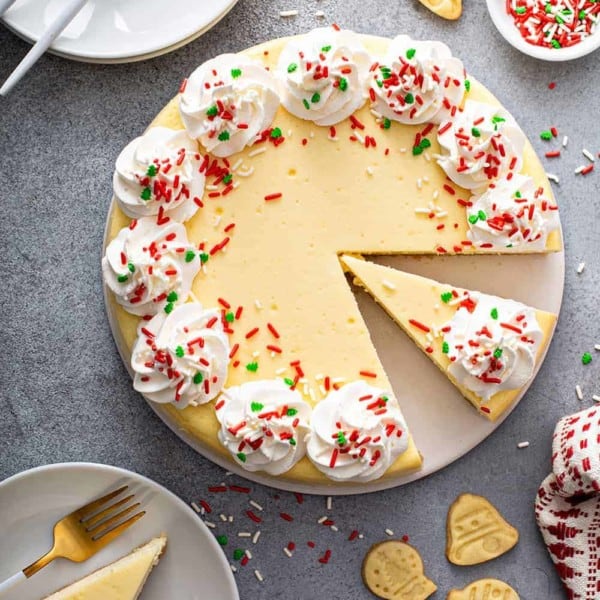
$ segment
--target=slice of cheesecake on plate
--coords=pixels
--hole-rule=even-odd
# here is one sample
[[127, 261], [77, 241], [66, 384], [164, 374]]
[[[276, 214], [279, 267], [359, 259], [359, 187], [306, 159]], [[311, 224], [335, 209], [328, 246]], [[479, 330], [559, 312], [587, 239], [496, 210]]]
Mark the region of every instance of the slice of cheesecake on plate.
[[340, 259], [344, 268], [354, 276], [355, 283], [366, 289], [397, 323], [442, 371], [470, 402], [487, 418], [494, 421], [517, 399], [521, 391], [533, 378], [554, 330], [556, 315], [533, 308], [519, 302], [475, 291], [467, 290], [370, 262], [354, 256], [343, 255]]
[[166, 536], [162, 535], [153, 539], [119, 559], [105, 566], [47, 597], [46, 600], [134, 600], [139, 597], [150, 573], [159, 561], [165, 549], [167, 541]]

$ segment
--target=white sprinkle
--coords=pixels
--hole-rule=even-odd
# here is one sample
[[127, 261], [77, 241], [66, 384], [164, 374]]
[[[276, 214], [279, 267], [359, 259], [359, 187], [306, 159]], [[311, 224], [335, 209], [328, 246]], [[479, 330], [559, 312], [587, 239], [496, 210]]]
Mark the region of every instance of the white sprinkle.
[[584, 148], [583, 150], [582, 148], [582, 153], [591, 163], [595, 162], [595, 159], [592, 153], [588, 150]]
[[212, 529], [213, 529], [217, 526], [213, 523], [208, 521], [204, 521], [204, 524], [208, 527]]
[[576, 385], [575, 388], [576, 394], [578, 398], [580, 401], [583, 400], [583, 393], [581, 388], [580, 385]]
[[323, 374], [319, 373], [314, 376], [314, 378], [316, 381], [320, 381], [324, 379], [325, 376]]
[[264, 307], [263, 306], [259, 299], [255, 299], [254, 303], [256, 308], [259, 310], [260, 310]]
[[283, 18], [289, 17], [293, 17], [298, 15], [298, 10], [283, 10], [285, 11], [280, 11], [279, 16]]
[[253, 157], [261, 154], [267, 151], [267, 148], [263, 146], [262, 148], [258, 148], [248, 153], [248, 157]]
[[263, 582], [264, 579], [259, 570], [254, 570], [254, 573], [256, 578], [259, 582]]
[[383, 280], [382, 283], [383, 287], [391, 291], [394, 291], [396, 288], [396, 286], [391, 282], [387, 280]]
[[339, 531], [338, 527], [334, 525], [331, 525], [330, 528], [331, 530], [336, 532]]
[[325, 17], [325, 13], [321, 10], [319, 10], [315, 12], [315, 17], [319, 18], [323, 18]]
[[311, 139], [315, 137], [315, 134], [312, 130], [309, 134], [309, 136]]
[[385, 529], [385, 533], [389, 536], [393, 536], [394, 534], [393, 530], [392, 530], [388, 528], [389, 529]]
[[327, 511], [331, 511], [332, 509], [332, 497], [330, 496], [328, 496], [326, 500], [326, 505]]
[[370, 176], [372, 176], [374, 173], [374, 171], [372, 167], [371, 166], [367, 166], [366, 169], [366, 173]]
[[327, 391], [324, 386], [324, 385], [320, 384], [318, 388], [322, 396], [326, 396], [327, 395]]
[[580, 262], [577, 268], [577, 273], [580, 274], [584, 271], [585, 267], [585, 262]]
[[245, 555], [247, 556], [250, 561], [253, 557], [251, 553], [247, 548], [245, 551]]
[[328, 516], [324, 516], [319, 519], [318, 519], [317, 523], [320, 524], [321, 524], [328, 519]]
[[402, 153], [402, 154], [407, 152], [407, 149], [405, 148], [400, 148], [399, 152]]
[[286, 547], [285, 548], [284, 546], [283, 551], [290, 559], [292, 556], [292, 554], [290, 550]]
[[576, 174], [580, 174], [586, 167], [586, 165], [581, 165], [575, 169], [574, 172]]
[[243, 538], [249, 538], [253, 535], [249, 532], [238, 532], [238, 537]]
[[255, 501], [250, 499], [249, 504], [255, 508], [260, 511], [263, 511], [263, 507]]
[[600, 402], [600, 395], [597, 395], [596, 394], [592, 395], [592, 397], [593, 401], [598, 402]]
[[205, 188], [208, 191], [213, 191], [218, 190], [218, 186], [216, 185], [212, 185], [212, 184], [210, 185], [206, 185]]
[[250, 166], [243, 171], [241, 170], [240, 170], [235, 174], [239, 177], [247, 177], [253, 174], [254, 170], [254, 166]]
[[359, 539], [364, 539], [364, 534], [359, 534]]
[[331, 381], [332, 384], [338, 384], [345, 383], [346, 379], [347, 378], [341, 377], [335, 377], [337, 378], [332, 378]]
[[530, 443], [528, 441], [524, 441], [517, 444], [517, 446], [519, 449], [523, 449], [529, 447]]
[[276, 375], [280, 375], [284, 373], [287, 369], [286, 367], [282, 367], [278, 369], [275, 372]]
[[226, 515], [222, 514], [219, 515], [220, 519], [224, 522], [227, 522], [228, 519]]
[[235, 565], [231, 564], [230, 563], [230, 567], [233, 573], [237, 572], [237, 569]]
[[430, 157], [429, 153], [425, 152], [423, 155], [426, 161], [429, 162], [431, 161], [431, 155]]
[[353, 134], [356, 138], [361, 144], [364, 144], [364, 140], [365, 141], [361, 134], [360, 134], [356, 131], [354, 131]]
[[261, 532], [259, 529], [254, 535], [252, 539], [253, 544], [255, 544], [257, 543], [259, 538], [261, 534]]
[[316, 396], [313, 388], [310, 388], [309, 391], [309, 397], [310, 397], [312, 402], [315, 403], [316, 401]]
[[429, 183], [429, 181], [430, 181], [428, 176], [423, 176], [423, 178], [422, 178], [424, 183]]
[[600, 344], [596, 344], [594, 347], [594, 348], [596, 351], [600, 351]]
[[416, 180], [416, 185], [417, 189], [421, 190], [423, 185], [421, 177]]
[[288, 129], [287, 134], [287, 138], [292, 137], [293, 133], [293, 130], [292, 129]]
[[561, 183], [559, 177], [555, 174], [547, 172], [546, 173], [546, 177], [557, 184]]
[[231, 514], [228, 518], [228, 522], [232, 523], [234, 520], [233, 514], [232, 516]]
[[562, 144], [563, 148], [566, 148], [568, 144], [569, 139], [567, 135], [566, 134], [563, 138]]
[[438, 199], [439, 197], [439, 190], [435, 190], [433, 193], [432, 197], [434, 201]]
[[448, 214], [448, 212], [446, 211], [438, 211], [435, 216], [437, 217], [435, 218], [443, 218], [447, 216]]
[[241, 159], [240, 157], [234, 164], [231, 168], [231, 171], [234, 172], [242, 165], [243, 161], [242, 157]]
[[195, 512], [200, 513], [201, 511], [200, 507], [194, 502], [191, 502], [191, 505]]
[[253, 358], [258, 358], [260, 355], [260, 351], [257, 350], [253, 352], [252, 355]]
[[431, 212], [429, 208], [419, 207], [418, 207], [414, 209], [414, 212], [417, 214], [423, 214], [427, 215]]

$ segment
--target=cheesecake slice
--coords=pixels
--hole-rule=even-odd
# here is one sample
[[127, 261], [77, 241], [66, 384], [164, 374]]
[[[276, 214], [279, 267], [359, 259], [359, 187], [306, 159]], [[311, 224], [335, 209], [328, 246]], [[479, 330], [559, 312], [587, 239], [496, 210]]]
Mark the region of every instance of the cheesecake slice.
[[46, 600], [134, 600], [139, 597], [150, 573], [154, 567], [159, 561], [165, 549], [167, 541], [166, 536], [159, 536], [112, 563], [107, 565], [47, 597]]
[[343, 255], [340, 259], [344, 268], [354, 276], [356, 284], [366, 289], [397, 323], [442, 371], [470, 402], [487, 418], [494, 421], [515, 401], [521, 391], [533, 378], [554, 330], [557, 316], [514, 301], [460, 288], [363, 260], [354, 256]]

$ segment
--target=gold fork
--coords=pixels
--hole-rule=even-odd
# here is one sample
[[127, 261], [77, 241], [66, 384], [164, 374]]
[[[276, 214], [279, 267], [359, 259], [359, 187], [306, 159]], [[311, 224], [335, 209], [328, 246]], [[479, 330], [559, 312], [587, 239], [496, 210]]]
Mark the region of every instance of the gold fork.
[[130, 514], [141, 505], [138, 502], [119, 510], [135, 497], [133, 493], [107, 506], [106, 505], [112, 500], [124, 492], [129, 486], [125, 485], [82, 507], [66, 516], [54, 525], [54, 540], [52, 549], [39, 559], [0, 584], [0, 594], [10, 588], [33, 575], [56, 558], [62, 557], [75, 562], [83, 562], [92, 556], [120, 535], [144, 515], [145, 511], [138, 512], [121, 523], [123, 518]]

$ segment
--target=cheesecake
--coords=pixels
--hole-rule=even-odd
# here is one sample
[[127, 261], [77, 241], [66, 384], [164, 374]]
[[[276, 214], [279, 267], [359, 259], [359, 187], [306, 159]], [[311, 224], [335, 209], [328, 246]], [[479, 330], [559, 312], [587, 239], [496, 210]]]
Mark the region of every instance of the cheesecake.
[[105, 566], [47, 597], [46, 600], [136, 600], [140, 595], [152, 570], [158, 563], [166, 547], [167, 540], [166, 536], [160, 536], [153, 539], [119, 559]]

